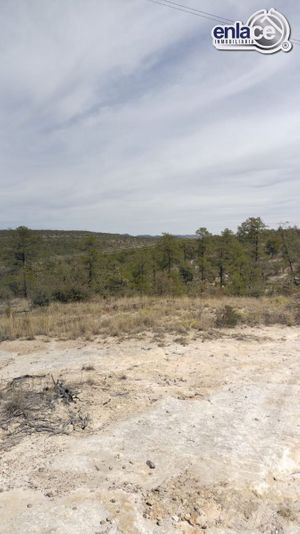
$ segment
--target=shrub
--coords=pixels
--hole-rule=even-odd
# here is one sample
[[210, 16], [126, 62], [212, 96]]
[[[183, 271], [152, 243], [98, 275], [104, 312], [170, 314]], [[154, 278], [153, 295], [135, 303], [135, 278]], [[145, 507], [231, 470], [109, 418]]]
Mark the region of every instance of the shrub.
[[61, 289], [54, 292], [53, 295], [54, 300], [56, 300], [63, 303], [73, 302], [77, 302], [82, 301], [88, 298], [89, 294], [88, 291], [83, 288], [78, 287], [78, 288], [74, 287], [70, 287], [72, 288]]
[[217, 309], [216, 320], [216, 326], [222, 328], [227, 328], [225, 327], [231, 328], [235, 327], [239, 322], [240, 320], [240, 316], [238, 312], [231, 306], [229, 305], [225, 305], [224, 307], [218, 310]]
[[93, 365], [89, 364], [86, 364], [82, 366], [82, 371], [95, 371], [95, 367]]
[[36, 306], [48, 306], [50, 302], [50, 298], [49, 294], [45, 291], [41, 290], [38, 290], [37, 292], [32, 295], [31, 296], [31, 300], [33, 305]]

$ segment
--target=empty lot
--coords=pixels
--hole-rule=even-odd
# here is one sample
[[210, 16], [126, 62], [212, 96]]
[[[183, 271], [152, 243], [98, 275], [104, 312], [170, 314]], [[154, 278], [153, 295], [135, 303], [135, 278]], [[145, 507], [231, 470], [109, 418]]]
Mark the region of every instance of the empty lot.
[[[145, 334], [135, 339], [96, 338], [92, 341], [59, 341], [40, 338], [29, 341], [6, 341], [0, 344], [2, 407], [7, 403], [5, 392], [8, 384], [17, 384], [18, 411], [14, 408], [0, 430], [0, 533], [112, 533], [249, 533], [300, 533], [300, 396], [299, 377], [300, 333], [297, 327], [271, 326], [252, 328], [246, 327], [178, 338]], [[74, 403], [59, 397], [41, 417], [41, 410], [21, 409], [22, 395], [51, 391], [54, 379], [74, 394]], [[49, 418], [49, 429], [32, 426], [32, 420], [40, 422]]]

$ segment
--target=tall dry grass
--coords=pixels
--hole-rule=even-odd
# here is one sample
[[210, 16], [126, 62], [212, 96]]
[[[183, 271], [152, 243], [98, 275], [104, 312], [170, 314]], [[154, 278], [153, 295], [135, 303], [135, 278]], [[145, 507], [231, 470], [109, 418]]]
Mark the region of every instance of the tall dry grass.
[[157, 333], [168, 332], [182, 334], [192, 330], [204, 331], [216, 327], [234, 326], [235, 323], [254, 325], [262, 324], [266, 325], [275, 324], [294, 325], [299, 323], [299, 306], [296, 301], [286, 297], [252, 298], [225, 297], [221, 298], [194, 298], [184, 297], [178, 298], [132, 297], [106, 300], [100, 299], [87, 302], [65, 304], [53, 303], [45, 308], [37, 308], [24, 312], [9, 310], [0, 315], [0, 340], [20, 338], [31, 338], [41, 335], [69, 339], [84, 337], [88, 338], [99, 335], [110, 336], [120, 336], [126, 334], [136, 335], [141, 332], [150, 331]]

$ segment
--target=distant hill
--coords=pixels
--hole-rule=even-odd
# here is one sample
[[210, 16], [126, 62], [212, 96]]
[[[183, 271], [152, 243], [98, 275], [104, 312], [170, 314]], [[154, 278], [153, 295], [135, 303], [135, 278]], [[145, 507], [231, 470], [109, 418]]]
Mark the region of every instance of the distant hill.
[[[56, 256], [73, 255], [82, 251], [82, 244], [87, 237], [94, 237], [96, 241], [96, 248], [101, 252], [115, 252], [123, 250], [151, 246], [157, 241], [158, 237], [148, 236], [132, 236], [128, 234], [114, 234], [88, 231], [64, 230], [33, 230], [33, 234], [39, 238], [44, 246], [46, 255]], [[0, 258], [5, 248], [8, 246], [10, 238], [12, 234], [12, 230], [0, 230]]]

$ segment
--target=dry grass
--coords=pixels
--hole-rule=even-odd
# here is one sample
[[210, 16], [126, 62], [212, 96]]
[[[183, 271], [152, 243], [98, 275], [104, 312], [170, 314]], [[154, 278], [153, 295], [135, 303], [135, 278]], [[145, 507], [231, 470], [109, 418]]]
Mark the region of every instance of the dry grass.
[[86, 365], [83, 365], [81, 370], [84, 371], [95, 371], [95, 367], [93, 365], [89, 364], [84, 364]]
[[244, 298], [233, 297], [213, 298], [169, 298], [133, 297], [128, 298], [105, 300], [100, 299], [88, 302], [65, 304], [54, 303], [46, 308], [39, 308], [23, 313], [1, 314], [0, 319], [0, 340], [20, 338], [33, 338], [40, 335], [65, 339], [74, 339], [80, 337], [91, 338], [98, 335], [111, 336], [134, 335], [147, 331], [151, 331], [160, 335], [167, 332], [183, 335], [191, 331], [205, 331], [215, 327], [233, 327], [231, 309], [232, 309], [236, 324], [246, 324], [252, 326], [260, 324], [268, 325], [275, 324], [294, 325], [299, 323], [299, 303], [292, 299], [286, 297]]

